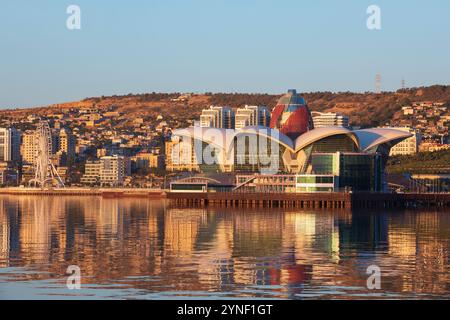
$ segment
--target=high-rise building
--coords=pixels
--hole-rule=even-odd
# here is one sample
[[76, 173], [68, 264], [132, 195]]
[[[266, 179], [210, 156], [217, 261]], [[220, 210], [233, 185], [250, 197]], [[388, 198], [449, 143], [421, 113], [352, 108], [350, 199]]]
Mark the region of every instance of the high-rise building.
[[36, 135], [35, 131], [27, 131], [23, 134], [22, 138], [21, 153], [22, 157], [22, 161], [27, 164], [34, 164], [36, 155]]
[[66, 129], [61, 129], [59, 133], [58, 140], [58, 152], [63, 153], [65, 153], [66, 157], [69, 162], [73, 160], [75, 157], [76, 138]]
[[394, 129], [410, 133], [413, 136], [404, 140], [392, 147], [390, 152], [390, 156], [403, 155], [413, 155], [419, 152], [419, 146], [421, 142], [422, 138], [421, 133], [417, 130], [407, 127], [403, 127], [397, 128]]
[[[22, 143], [20, 147], [20, 151], [22, 156], [22, 162], [29, 164], [34, 164], [37, 150], [37, 135], [36, 131], [32, 130], [27, 130], [22, 136]], [[58, 148], [59, 140], [58, 136], [52, 132], [51, 137], [52, 144], [51, 153], [52, 155], [57, 152]]]
[[268, 127], [270, 124], [270, 113], [267, 107], [263, 106], [249, 106], [247, 105], [243, 108], [238, 108], [236, 112], [235, 119], [235, 128], [238, 129], [244, 128], [250, 126], [261, 126]]
[[87, 161], [85, 165], [85, 172], [81, 180], [82, 183], [92, 185], [99, 184], [103, 186], [119, 186], [123, 185], [125, 177], [131, 175], [131, 169], [130, 162], [129, 158], [121, 156], [107, 156], [100, 159], [101, 160], [91, 161]]
[[314, 125], [315, 128], [326, 127], [340, 127], [349, 128], [349, 117], [342, 114], [336, 113], [330, 113], [312, 112], [312, 114]]
[[113, 186], [119, 186], [123, 184], [125, 177], [130, 175], [131, 168], [129, 158], [115, 155], [116, 156], [108, 156], [100, 158], [101, 168], [100, 181], [102, 185]]
[[20, 161], [20, 142], [21, 136], [20, 131], [14, 128], [0, 128], [0, 162], [4, 161], [5, 162], [9, 162], [11, 161], [16, 162]]
[[204, 109], [200, 118], [200, 127], [209, 127], [229, 129], [233, 129], [235, 125], [235, 118], [234, 111], [229, 107], [213, 106], [208, 109]]

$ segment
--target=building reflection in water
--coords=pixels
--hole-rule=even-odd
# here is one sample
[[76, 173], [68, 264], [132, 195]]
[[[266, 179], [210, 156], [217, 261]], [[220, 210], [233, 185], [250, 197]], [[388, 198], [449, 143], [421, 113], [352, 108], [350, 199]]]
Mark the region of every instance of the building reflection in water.
[[0, 199], [0, 267], [24, 267], [45, 272], [41, 273], [28, 273], [21, 276], [31, 280], [41, 277], [62, 278], [68, 265], [80, 265], [85, 283], [114, 285], [119, 284], [148, 292], [226, 292], [235, 296], [281, 297], [290, 298], [306, 296], [315, 290], [328, 290], [329, 297], [341, 287], [348, 291], [366, 292], [366, 267], [374, 264], [382, 267], [383, 291], [395, 293], [421, 293], [441, 295], [449, 295], [449, 267], [450, 219], [449, 214], [430, 212], [398, 212], [394, 213], [372, 212], [287, 212], [270, 210], [180, 209], [169, 207], [166, 202], [141, 199], [105, 199], [94, 197], [2, 197]]

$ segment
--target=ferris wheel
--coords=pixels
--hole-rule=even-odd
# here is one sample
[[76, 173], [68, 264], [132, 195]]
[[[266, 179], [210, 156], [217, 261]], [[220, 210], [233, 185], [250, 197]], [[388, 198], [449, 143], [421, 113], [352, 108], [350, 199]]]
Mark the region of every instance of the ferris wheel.
[[36, 151], [34, 164], [35, 178], [30, 181], [30, 185], [34, 185], [36, 187], [40, 186], [42, 188], [56, 184], [57, 187], [64, 187], [64, 184], [55, 167], [52, 162], [52, 137], [49, 125], [47, 121], [39, 121], [35, 134], [35, 147]]

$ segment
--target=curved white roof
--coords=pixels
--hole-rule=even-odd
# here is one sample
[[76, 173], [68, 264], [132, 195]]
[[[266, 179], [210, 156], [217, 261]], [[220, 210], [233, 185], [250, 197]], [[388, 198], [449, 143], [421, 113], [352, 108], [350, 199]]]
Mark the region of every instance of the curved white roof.
[[235, 135], [237, 137], [241, 135], [246, 135], [253, 134], [271, 139], [282, 145], [288, 149], [294, 152], [294, 145], [292, 140], [287, 136], [282, 133], [276, 129], [272, 129], [268, 127], [260, 126], [250, 126], [240, 129], [236, 130]]
[[411, 133], [393, 128], [374, 128], [372, 129], [367, 129], [354, 131], [360, 142], [361, 150], [365, 152], [375, 147], [397, 140], [399, 142], [412, 136], [414, 136]]
[[293, 141], [287, 136], [281, 133], [279, 130], [261, 126], [250, 126], [238, 130], [213, 128], [193, 127], [182, 129], [178, 129], [173, 132], [173, 136], [184, 137], [202, 141], [206, 143], [211, 144], [224, 151], [228, 152], [233, 145], [234, 138], [243, 135], [249, 135], [253, 134], [269, 138], [279, 143], [292, 152], [297, 152], [311, 144], [322, 139], [335, 135], [347, 135], [353, 139], [360, 151], [365, 152], [375, 147], [391, 142], [399, 142], [412, 136], [411, 133], [393, 128], [378, 128], [353, 131], [342, 127], [326, 127], [314, 129], [305, 133]]
[[173, 136], [189, 138], [192, 139], [202, 141], [206, 143], [211, 144], [223, 150], [229, 145], [229, 141], [233, 141], [234, 134], [234, 130], [230, 130], [217, 128], [209, 128], [201, 127], [195, 126], [197, 127], [190, 127], [182, 129], [178, 129], [173, 131]]
[[357, 136], [350, 130], [342, 127], [320, 127], [322, 128], [317, 128], [309, 131], [303, 134], [296, 139], [295, 144], [295, 151], [297, 152], [302, 149], [315, 142], [328, 137], [335, 135], [342, 135], [344, 134], [350, 136], [355, 142], [358, 147], [359, 143]]

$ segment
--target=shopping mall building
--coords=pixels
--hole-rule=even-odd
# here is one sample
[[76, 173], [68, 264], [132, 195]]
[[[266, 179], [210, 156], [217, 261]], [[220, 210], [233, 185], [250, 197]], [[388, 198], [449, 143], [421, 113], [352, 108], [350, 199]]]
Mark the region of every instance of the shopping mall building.
[[[314, 128], [311, 113], [305, 101], [294, 89], [283, 96], [273, 110], [269, 127], [259, 125], [246, 127], [239, 129], [229, 129], [195, 126], [174, 131], [171, 141], [166, 144], [167, 169], [174, 171], [193, 171], [202, 173], [205, 177], [209, 174], [226, 173], [235, 175], [235, 190], [266, 192], [327, 192], [348, 190], [357, 191], [381, 192], [385, 190], [384, 171], [391, 147], [411, 136], [408, 132], [387, 128], [366, 129], [353, 131], [344, 127], [326, 127]], [[201, 190], [208, 189], [206, 181]], [[183, 187], [177, 184], [178, 190]]]

